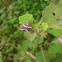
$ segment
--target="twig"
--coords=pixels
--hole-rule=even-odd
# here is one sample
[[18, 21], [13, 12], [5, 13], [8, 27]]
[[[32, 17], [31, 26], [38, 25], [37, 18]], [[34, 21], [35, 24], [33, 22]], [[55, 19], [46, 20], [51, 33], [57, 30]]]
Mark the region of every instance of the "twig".
[[[32, 54], [30, 52], [26, 51], [26, 53], [28, 56], [29, 54], [31, 58], [36, 59], [36, 57]], [[20, 50], [12, 44], [9, 44], [12, 46], [21, 52], [21, 50]], [[37, 60], [36, 62], [38, 62]]]
[[43, 50], [42, 45], [40, 45], [40, 48], [42, 52], [43, 58], [44, 56], [44, 61], [46, 62], [46, 58]]
[[4, 38], [1, 36], [0, 34], [0, 38]]
[[6, 7], [7, 5], [4, 0], [2, 0], [3, 3]]
[[3, 47], [2, 45], [0, 48], [0, 51]]
[[35, 30], [35, 31], [37, 35], [38, 37], [39, 35], [39, 33], [38, 35], [37, 30]]
[[10, 2], [10, 1], [11, 0], [8, 0], [8, 6]]
[[[29, 55], [30, 55], [30, 58], [31, 56], [34, 60], [36, 57], [34, 55], [27, 51], [26, 50], [26, 54]], [[15, 48], [21, 52], [21, 50], [20, 50], [16, 47], [14, 45], [10, 44], [11, 45]]]
[[[31, 58], [36, 59], [36, 57], [32, 54], [30, 52], [26, 51], [27, 56], [28, 55], [30, 55], [30, 57], [33, 57]], [[38, 62], [37, 60], [36, 62]]]
[[36, 57], [32, 54], [30, 52], [26, 51], [27, 56], [28, 55], [30, 55], [30, 57], [33, 57], [31, 58], [36, 59]]
[[[49, 43], [50, 40], [50, 35], [48, 33], [48, 38], [47, 41], [49, 42], [46, 42]], [[48, 46], [46, 47], [49, 47], [49, 44], [46, 45]]]
[[21, 50], [20, 50], [12, 44], [10, 43], [8, 43], [19, 51], [21, 52]]
[[2, 0], [2, 1], [5, 6], [7, 10], [9, 6], [8, 5], [5, 1], [6, 0]]
[[8, 6], [6, 2], [4, 1], [6, 0], [2, 0], [3, 4], [7, 7], [5, 8], [8, 8]]

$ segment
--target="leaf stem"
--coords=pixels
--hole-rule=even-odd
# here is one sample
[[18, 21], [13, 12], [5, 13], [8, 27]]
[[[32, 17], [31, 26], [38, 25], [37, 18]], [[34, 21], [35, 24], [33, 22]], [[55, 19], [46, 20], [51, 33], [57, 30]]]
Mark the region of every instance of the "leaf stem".
[[44, 56], [44, 61], [47, 62], [46, 59], [43, 49], [41, 44], [40, 43], [40, 48], [42, 52], [43, 58]]

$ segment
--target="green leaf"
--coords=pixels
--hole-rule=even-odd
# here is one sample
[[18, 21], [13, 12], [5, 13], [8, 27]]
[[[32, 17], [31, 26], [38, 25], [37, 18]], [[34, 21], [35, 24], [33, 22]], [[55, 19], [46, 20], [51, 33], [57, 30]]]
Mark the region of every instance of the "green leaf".
[[29, 48], [32, 48], [33, 46], [33, 42], [30, 42], [29, 44]]
[[61, 9], [62, 5], [62, 1], [60, 1], [58, 5], [55, 6], [53, 3], [51, 4], [47, 7], [46, 8], [44, 12], [43, 10], [43, 21], [48, 24], [48, 27], [51, 28], [62, 29], [62, 18], [61, 20], [62, 16], [62, 7]]
[[39, 44], [43, 42], [43, 38], [41, 36], [37, 37], [34, 41], [33, 46], [35, 49], [38, 45]]
[[48, 50], [49, 53], [52, 54], [62, 53], [62, 44], [60, 43], [51, 45], [50, 46]]
[[52, 61], [55, 62], [62, 62], [62, 54], [58, 54], [54, 60]]
[[1, 42], [1, 45], [3, 45], [8, 41], [5, 40]]
[[0, 62], [3, 62], [3, 60], [4, 59], [0, 58]]
[[1, 50], [0, 52], [0, 58], [1, 56]]
[[0, 62], [3, 62], [3, 57], [2, 59], [1, 50], [0, 52]]
[[48, 0], [43, 0], [46, 1], [50, 1]]
[[21, 51], [21, 56], [24, 56], [25, 54], [25, 52], [23, 51]]
[[18, 44], [17, 48], [20, 49], [22, 48], [20, 44]]
[[48, 29], [48, 31], [47, 32], [55, 36], [56, 37], [61, 38], [62, 36], [62, 29]]
[[7, 49], [5, 53], [7, 53], [13, 51], [13, 46], [12, 46], [8, 49]]
[[31, 57], [26, 56], [26, 58], [25, 56], [23, 62], [31, 62], [33, 61], [29, 58]]
[[26, 50], [27, 49], [29, 45], [29, 41], [28, 40], [24, 40], [22, 44], [23, 51], [24, 50]]
[[17, 60], [21, 55], [20, 51], [19, 53], [16, 54], [16, 57], [15, 55], [13, 60], [16, 61], [17, 61]]
[[[44, 58], [41, 51], [39, 51], [38, 53], [37, 51], [36, 60], [40, 62], [45, 62], [44, 59]], [[50, 61], [50, 59], [48, 55], [48, 52], [46, 51], [44, 51], [45, 56], [47, 61], [48, 62]]]
[[7, 43], [6, 42], [5, 46], [9, 46], [11, 44]]
[[19, 17], [19, 23], [22, 24], [27, 23], [25, 22], [30, 21], [32, 24], [34, 19], [32, 15], [33, 14], [26, 14], [24, 15]]
[[37, 37], [36, 33], [34, 33], [24, 32], [24, 36], [27, 40], [32, 41], [34, 41], [35, 37]]
[[42, 26], [44, 32], [45, 31], [46, 31], [48, 27], [47, 23], [45, 23], [43, 22], [41, 26]]
[[14, 23], [17, 18], [13, 17], [15, 18], [9, 20], [8, 22], [12, 24]]
[[27, 60], [24, 62], [33, 62], [31, 60]]

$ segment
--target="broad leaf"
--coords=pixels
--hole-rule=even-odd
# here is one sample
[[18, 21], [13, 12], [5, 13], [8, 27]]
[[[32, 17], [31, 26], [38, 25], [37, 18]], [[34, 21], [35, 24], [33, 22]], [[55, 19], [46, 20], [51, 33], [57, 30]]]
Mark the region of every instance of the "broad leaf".
[[48, 33], [52, 34], [53, 35], [56, 37], [61, 38], [62, 36], [62, 29], [48, 29]]
[[52, 54], [62, 53], [62, 44], [60, 43], [51, 45], [50, 46], [48, 50], [49, 53]]
[[55, 62], [62, 62], [62, 54], [58, 54], [54, 60], [52, 61]]
[[[39, 51], [38, 53], [37, 51], [36, 60], [40, 62], [45, 62], [44, 59], [44, 58], [41, 51]], [[46, 51], [44, 51], [45, 56], [47, 61], [48, 62], [50, 61], [50, 59], [48, 55], [48, 52]]]
[[62, 29], [62, 1], [60, 1], [58, 5], [55, 6], [53, 3], [48, 6], [45, 10], [44, 12], [43, 10], [43, 21], [47, 23], [49, 28], [53, 28]]

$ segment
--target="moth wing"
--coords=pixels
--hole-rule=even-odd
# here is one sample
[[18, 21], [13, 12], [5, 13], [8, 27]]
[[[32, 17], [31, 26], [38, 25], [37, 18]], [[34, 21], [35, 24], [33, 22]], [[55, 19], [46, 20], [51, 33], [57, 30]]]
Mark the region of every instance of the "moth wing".
[[27, 30], [22, 26], [24, 25], [20, 25], [19, 30]]

